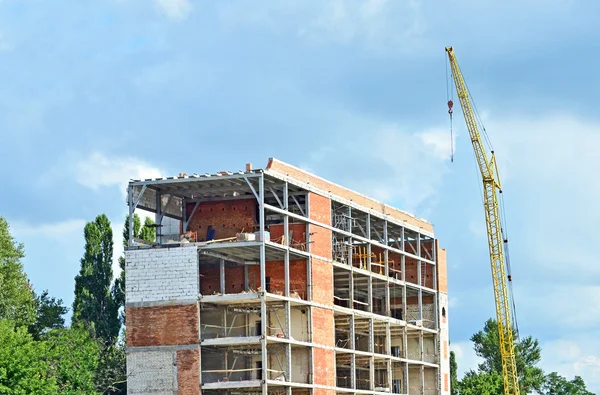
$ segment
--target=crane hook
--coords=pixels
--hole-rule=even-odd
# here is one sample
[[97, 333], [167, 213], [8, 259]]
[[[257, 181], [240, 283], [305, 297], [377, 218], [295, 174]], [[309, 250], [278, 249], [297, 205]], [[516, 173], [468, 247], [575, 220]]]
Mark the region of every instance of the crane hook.
[[450, 122], [451, 142], [451, 162], [453, 162], [454, 156], [453, 137], [452, 121], [453, 107], [453, 101], [451, 100], [449, 100], [447, 104], [448, 104], [448, 111], [450, 118]]

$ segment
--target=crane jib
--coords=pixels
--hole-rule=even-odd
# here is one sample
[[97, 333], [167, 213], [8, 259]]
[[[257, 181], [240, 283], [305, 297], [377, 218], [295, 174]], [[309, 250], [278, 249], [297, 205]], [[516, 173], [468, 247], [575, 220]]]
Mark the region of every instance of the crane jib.
[[501, 355], [504, 390], [505, 395], [520, 394], [516, 364], [513, 329], [507, 281], [507, 273], [503, 248], [504, 239], [501, 222], [497, 190], [501, 192], [500, 181], [498, 176], [497, 165], [493, 151], [489, 160], [478, 127], [477, 117], [471, 102], [470, 96], [452, 47], [446, 47], [452, 76], [465, 120], [483, 182], [484, 190], [484, 204], [495, 302]]

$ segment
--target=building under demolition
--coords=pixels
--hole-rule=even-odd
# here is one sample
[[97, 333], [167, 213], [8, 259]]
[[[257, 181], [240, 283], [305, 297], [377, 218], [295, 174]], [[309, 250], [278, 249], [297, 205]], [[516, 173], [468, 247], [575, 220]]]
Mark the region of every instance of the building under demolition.
[[126, 251], [126, 318], [128, 389], [129, 394], [293, 394], [297, 395], [347, 393], [449, 394], [448, 306], [445, 250], [439, 247], [431, 223], [272, 158], [264, 170], [254, 170], [248, 164], [245, 171], [131, 181], [128, 198], [130, 218], [136, 209], [156, 213], [157, 239], [154, 243], [131, 239]]

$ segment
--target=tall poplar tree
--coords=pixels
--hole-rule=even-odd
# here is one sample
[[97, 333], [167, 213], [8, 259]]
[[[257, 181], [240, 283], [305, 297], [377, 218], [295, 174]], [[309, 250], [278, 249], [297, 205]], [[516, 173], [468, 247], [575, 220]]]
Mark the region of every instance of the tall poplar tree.
[[80, 273], [75, 279], [75, 298], [73, 304], [73, 316], [72, 321], [73, 325], [82, 324], [88, 328], [93, 336], [108, 345], [115, 343], [118, 337], [120, 326], [118, 315], [118, 307], [111, 294], [111, 286], [113, 278], [112, 264], [113, 256], [113, 238], [110, 220], [103, 214], [96, 217], [95, 221], [87, 223], [84, 230], [85, 240], [85, 251], [81, 263]]
[[16, 242], [10, 233], [9, 223], [0, 215], [0, 319], [9, 319], [14, 321], [17, 326], [25, 326], [33, 324], [36, 319], [36, 310], [37, 306], [33, 290], [23, 269], [23, 265], [21, 260], [24, 256], [24, 248], [22, 244]]
[[458, 368], [454, 351], [450, 351], [450, 383], [451, 395], [458, 395], [459, 393], [459, 382], [457, 372]]

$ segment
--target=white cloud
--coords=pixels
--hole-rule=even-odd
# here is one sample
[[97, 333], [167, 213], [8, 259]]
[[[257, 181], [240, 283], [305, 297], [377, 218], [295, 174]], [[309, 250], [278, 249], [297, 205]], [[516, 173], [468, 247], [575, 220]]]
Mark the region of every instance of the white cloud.
[[141, 160], [131, 157], [120, 158], [118, 157], [108, 157], [103, 154], [97, 152], [92, 154], [87, 158], [78, 162], [76, 166], [76, 179], [79, 184], [92, 189], [97, 189], [103, 187], [109, 187], [118, 186], [124, 195], [126, 193], [126, 188], [130, 179], [137, 179], [161, 177], [164, 172], [157, 168]]
[[448, 135], [448, 130], [434, 129], [422, 132], [417, 135], [421, 140], [427, 149], [431, 149], [431, 152], [440, 159], [445, 161], [451, 159], [452, 149], [455, 143], [453, 136], [452, 140]]
[[419, 47], [419, 39], [427, 29], [422, 16], [420, 1], [412, 0], [400, 2], [385, 0], [354, 1], [334, 0], [319, 2], [310, 2], [299, 0], [292, 0], [284, 2], [270, 2], [259, 5], [249, 2], [222, 5], [220, 14], [222, 22], [232, 28], [248, 27], [280, 32], [286, 29], [300, 38], [314, 45], [321, 45], [330, 43], [343, 45], [358, 44], [365, 49], [378, 51], [392, 49], [391, 54], [405, 53]]
[[68, 244], [73, 244], [73, 238], [80, 238], [86, 223], [86, 221], [82, 219], [70, 219], [64, 221], [52, 223], [30, 224], [32, 223], [17, 221], [11, 221], [11, 229], [17, 238], [24, 237], [43, 238]]
[[[518, 317], [522, 335], [529, 335], [542, 340], [542, 368], [548, 372], [555, 371], [571, 380], [575, 374], [582, 376], [593, 392], [600, 390], [600, 344], [597, 333], [593, 333], [600, 325], [600, 266], [595, 264], [600, 237], [597, 224], [600, 220], [600, 211], [595, 209], [600, 191], [600, 180], [596, 174], [600, 164], [597, 148], [600, 143], [600, 123], [566, 114], [556, 114], [534, 118], [501, 118], [493, 113], [488, 113], [486, 125], [499, 162], [510, 232], [512, 265]], [[484, 308], [479, 301], [482, 295], [491, 295], [491, 289], [475, 285], [466, 289], [458, 289], [453, 293], [461, 300], [470, 300], [468, 305], [461, 304], [457, 308], [472, 311]], [[473, 234], [481, 236], [479, 229], [484, 229], [478, 216], [466, 224]], [[494, 302], [486, 296], [486, 305]], [[478, 279], [473, 279], [472, 284], [479, 284]], [[460, 267], [468, 271], [470, 267]]]
[[[130, 179], [158, 178], [165, 174], [163, 171], [148, 163], [133, 157], [108, 157], [101, 153], [96, 152], [90, 155], [87, 159], [79, 161], [76, 165], [76, 179], [79, 184], [92, 189], [96, 189], [108, 187], [118, 187], [122, 194], [126, 196], [127, 185]], [[114, 245], [113, 252], [113, 272], [115, 276], [119, 275], [120, 271], [118, 264], [118, 258], [123, 255], [122, 234], [125, 216], [128, 212], [124, 209], [120, 218], [111, 218]], [[154, 215], [138, 209], [136, 212], [140, 217], [143, 222], [148, 215], [152, 220]]]
[[580, 332], [589, 330], [585, 328], [595, 328], [600, 327], [600, 285], [587, 286], [575, 283], [562, 284], [558, 282], [552, 283], [542, 282], [536, 283], [535, 279], [525, 278], [515, 291], [518, 313], [522, 317], [521, 321], [531, 327], [534, 322], [536, 327], [544, 328], [560, 322], [560, 330], [564, 333], [570, 332], [574, 337]]
[[[446, 137], [448, 141], [444, 143], [443, 133], [437, 129], [427, 129], [423, 131], [409, 131], [396, 124], [386, 124], [375, 120], [350, 116], [349, 126], [344, 136], [330, 135], [323, 137], [322, 145], [311, 154], [304, 168], [317, 168], [332, 171], [335, 163], [339, 168], [334, 177], [341, 184], [388, 203], [399, 200], [396, 205], [407, 211], [425, 216], [435, 204], [438, 189], [448, 168], [450, 154], [449, 145], [450, 136]], [[368, 130], [370, 142], [368, 146], [357, 143], [364, 135]], [[333, 178], [321, 170], [323, 176]], [[360, 137], [352, 138], [355, 134]]]
[[185, 20], [189, 15], [192, 11], [193, 7], [191, 2], [188, 0], [155, 0], [155, 5], [158, 11], [163, 15], [172, 20], [179, 21]]
[[555, 371], [570, 380], [577, 376], [583, 377], [589, 390], [594, 391], [600, 390], [600, 357], [600, 341], [598, 341], [598, 337], [593, 335], [583, 338], [577, 338], [574, 340], [559, 339], [546, 342], [541, 344], [542, 350], [542, 358], [541, 365], [546, 373]]
[[457, 375], [460, 380], [463, 377], [464, 373], [470, 370], [476, 370], [479, 363], [483, 361], [480, 357], [477, 356], [473, 348], [472, 342], [468, 341], [463, 341], [459, 342], [452, 342], [450, 345], [450, 350], [455, 352], [456, 360], [458, 366]]

